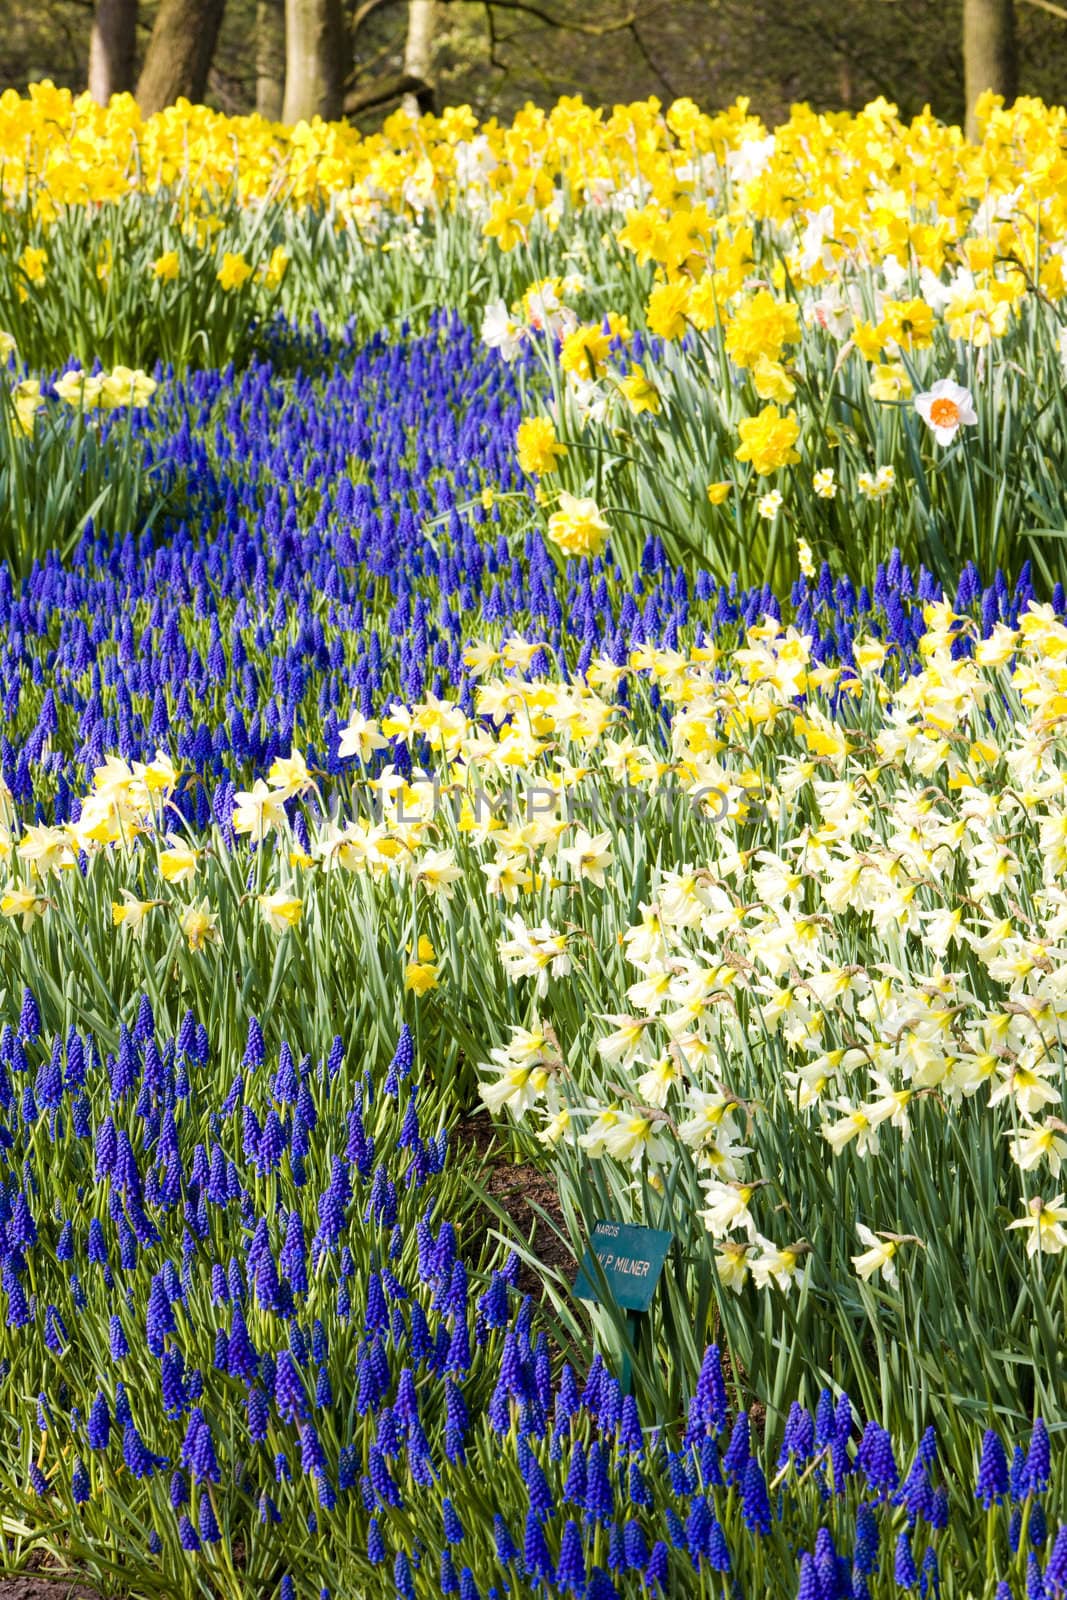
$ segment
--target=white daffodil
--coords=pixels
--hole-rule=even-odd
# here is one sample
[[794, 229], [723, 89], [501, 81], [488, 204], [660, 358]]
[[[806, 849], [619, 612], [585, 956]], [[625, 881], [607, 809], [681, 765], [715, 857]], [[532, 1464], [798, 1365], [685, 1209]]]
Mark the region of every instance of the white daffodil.
[[932, 430], [939, 445], [946, 446], [952, 443], [961, 427], [975, 425], [978, 420], [971, 391], [951, 380], [946, 378], [937, 381], [931, 389], [915, 396], [915, 410]]

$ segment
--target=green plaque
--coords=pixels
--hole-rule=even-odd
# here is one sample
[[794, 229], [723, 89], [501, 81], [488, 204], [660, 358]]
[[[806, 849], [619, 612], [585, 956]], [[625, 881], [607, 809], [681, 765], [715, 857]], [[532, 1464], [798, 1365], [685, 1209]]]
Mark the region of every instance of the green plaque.
[[617, 1305], [627, 1311], [646, 1312], [650, 1305], [673, 1238], [671, 1233], [623, 1223], [600, 1220], [594, 1227], [590, 1248], [580, 1267], [574, 1285], [575, 1295], [586, 1300], [601, 1301], [597, 1286], [598, 1277], [591, 1257], [595, 1255]]

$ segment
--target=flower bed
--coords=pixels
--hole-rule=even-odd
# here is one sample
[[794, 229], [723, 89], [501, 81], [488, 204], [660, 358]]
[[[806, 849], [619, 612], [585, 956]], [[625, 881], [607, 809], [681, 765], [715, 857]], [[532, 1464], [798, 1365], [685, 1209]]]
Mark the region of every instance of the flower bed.
[[[480, 131], [468, 113], [390, 121], [375, 138], [176, 110], [143, 123], [128, 100], [102, 111], [46, 87], [0, 101], [5, 230], [0, 405], [0, 1539], [9, 1568], [42, 1558], [126, 1594], [580, 1595], [1057, 1596], [1067, 1592], [1062, 1369], [1067, 1261], [1064, 1094], [1064, 456], [1062, 112], [986, 103], [982, 144], [879, 103], [852, 118], [797, 113], [772, 135], [741, 108], [710, 118], [685, 102], [596, 113], [570, 103]], [[640, 1321], [582, 1300], [480, 1183], [479, 1145], [449, 1135], [478, 1109], [495, 1127], [496, 1154], [553, 1186], [554, 1258], [578, 1262], [602, 1219], [669, 1233], [665, 1273]]]

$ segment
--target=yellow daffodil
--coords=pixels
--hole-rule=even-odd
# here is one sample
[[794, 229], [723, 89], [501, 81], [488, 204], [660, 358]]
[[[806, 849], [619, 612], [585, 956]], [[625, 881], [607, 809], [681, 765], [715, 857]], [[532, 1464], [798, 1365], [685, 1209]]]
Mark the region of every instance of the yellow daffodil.
[[405, 967], [405, 988], [419, 996], [429, 992], [437, 986], [439, 973], [435, 948], [429, 939], [424, 935], [419, 937], [413, 960], [408, 961]]
[[0, 915], [9, 920], [21, 919], [23, 933], [28, 932], [35, 921], [43, 918], [48, 905], [46, 900], [29, 889], [19, 886], [11, 886], [0, 894]]
[[241, 288], [252, 275], [252, 268], [240, 253], [224, 252], [222, 263], [217, 272], [217, 279], [222, 289], [227, 292]]
[[785, 466], [799, 461], [800, 457], [795, 447], [800, 431], [795, 412], [789, 411], [781, 414], [776, 406], [768, 405], [755, 417], [742, 419], [738, 426], [741, 443], [735, 452], [736, 459], [751, 463], [758, 475], [770, 475]]
[[171, 834], [168, 838], [168, 847], [160, 851], [158, 859], [159, 871], [164, 880], [171, 884], [179, 884], [191, 880], [195, 875], [200, 855], [199, 850], [184, 843], [177, 835]]
[[202, 952], [209, 943], [217, 942], [219, 938], [216, 913], [212, 912], [206, 899], [192, 904], [181, 914], [179, 921], [181, 929], [186, 938], [190, 952], [195, 953]]
[[662, 410], [662, 400], [659, 390], [648, 378], [640, 365], [635, 364], [620, 385], [620, 390], [634, 416], [646, 413], [657, 415]]
[[553, 422], [548, 417], [530, 417], [520, 423], [517, 433], [517, 457], [521, 469], [530, 476], [540, 476], [548, 474], [556, 470], [558, 459], [566, 454], [566, 447], [558, 440]]
[[558, 508], [548, 520], [548, 539], [566, 554], [576, 556], [595, 555], [601, 550], [611, 532], [602, 512], [591, 498], [578, 498], [562, 490], [558, 499]]
[[300, 898], [290, 895], [283, 891], [275, 891], [259, 895], [257, 900], [262, 920], [271, 931], [277, 934], [283, 934], [298, 925], [301, 919], [303, 908], [303, 903]]
[[180, 262], [178, 252], [172, 249], [164, 252], [150, 263], [151, 274], [160, 282], [171, 282], [178, 278], [180, 271]]
[[134, 940], [140, 942], [144, 937], [150, 912], [162, 903], [157, 900], [141, 900], [126, 889], [122, 889], [122, 901], [112, 901], [112, 923], [114, 927], [120, 928]]

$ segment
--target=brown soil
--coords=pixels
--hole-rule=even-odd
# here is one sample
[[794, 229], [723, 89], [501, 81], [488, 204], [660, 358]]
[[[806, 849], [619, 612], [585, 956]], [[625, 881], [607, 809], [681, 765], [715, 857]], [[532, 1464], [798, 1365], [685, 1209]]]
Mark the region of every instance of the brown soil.
[[[487, 1118], [477, 1115], [461, 1119], [454, 1136], [458, 1144], [478, 1157], [478, 1180], [501, 1208], [544, 1266], [560, 1272], [569, 1280], [574, 1276], [576, 1265], [571, 1249], [534, 1208], [539, 1207], [558, 1228], [565, 1228], [556, 1183], [550, 1175], [528, 1162], [519, 1162], [499, 1143]], [[520, 1273], [520, 1288], [538, 1298], [543, 1291], [542, 1279], [524, 1263]], [[484, 1206], [477, 1220], [487, 1228], [506, 1233], [505, 1225]]]
[[19, 1577], [7, 1578], [0, 1576], [0, 1600], [99, 1600], [99, 1595], [65, 1576], [43, 1576], [39, 1573], [30, 1573]]

